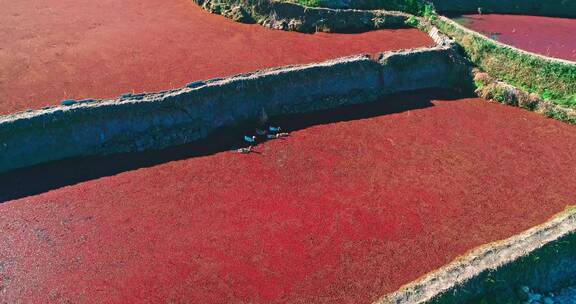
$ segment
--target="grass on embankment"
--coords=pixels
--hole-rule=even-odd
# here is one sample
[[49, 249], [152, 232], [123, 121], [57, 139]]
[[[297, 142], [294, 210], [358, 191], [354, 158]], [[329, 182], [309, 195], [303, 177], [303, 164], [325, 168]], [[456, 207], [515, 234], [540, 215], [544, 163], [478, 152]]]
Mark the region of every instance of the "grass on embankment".
[[[340, 8], [345, 7], [359, 9], [379, 9], [401, 11], [425, 17], [442, 32], [451, 37], [460, 45], [471, 62], [497, 79], [510, 84], [526, 92], [538, 94], [540, 98], [558, 105], [576, 109], [576, 63], [570, 63], [565, 61], [552, 59], [522, 51], [499, 43], [473, 31], [468, 30], [450, 19], [436, 15], [432, 6], [421, 0], [364, 0], [354, 1], [350, 4], [345, 4], [340, 0], [284, 0], [308, 6], [319, 7]], [[405, 21], [408, 26], [419, 27], [418, 20], [413, 17]]]
[[361, 0], [353, 1], [346, 6], [343, 1], [333, 0], [287, 0], [285, 1], [297, 3], [305, 6], [316, 7], [341, 8], [366, 9], [368, 10], [373, 9], [380, 9], [392, 11], [399, 11], [414, 14], [420, 16], [424, 14], [426, 4], [421, 0]]
[[454, 39], [463, 49], [467, 56], [472, 62], [497, 79], [506, 82], [530, 93], [536, 93], [543, 99], [551, 101], [559, 105], [576, 108], [576, 63], [572, 64], [558, 60], [549, 59], [500, 44], [480, 34], [465, 29], [453, 21], [443, 17], [434, 17], [430, 20], [441, 31]]

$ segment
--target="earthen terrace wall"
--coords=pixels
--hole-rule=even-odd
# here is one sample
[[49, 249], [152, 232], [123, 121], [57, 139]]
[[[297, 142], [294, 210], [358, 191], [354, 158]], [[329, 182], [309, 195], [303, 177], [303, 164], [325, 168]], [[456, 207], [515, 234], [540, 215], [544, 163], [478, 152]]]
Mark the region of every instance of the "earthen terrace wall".
[[573, 278], [573, 274], [576, 270], [576, 255], [574, 249], [576, 238], [576, 209], [570, 208], [542, 224], [504, 240], [484, 245], [471, 251], [467, 254], [456, 259], [451, 263], [418, 279], [404, 286], [397, 291], [381, 298], [375, 303], [382, 304], [394, 303], [399, 304], [435, 303], [475, 303], [480, 301], [484, 295], [501, 293], [498, 303], [508, 303], [514, 299], [508, 299], [504, 296], [518, 291], [509, 289], [523, 285], [536, 286], [542, 291], [552, 291], [567, 280]]
[[223, 15], [236, 21], [248, 23], [257, 23], [269, 28], [310, 33], [315, 32], [362, 32], [384, 28], [397, 28], [406, 27], [405, 21], [409, 18], [410, 14], [380, 10], [366, 10], [344, 9], [320, 8], [306, 7], [298, 4], [279, 1], [259, 0], [228, 0], [224, 1], [212, 0], [193, 0], [199, 5], [210, 12]]
[[234, 76], [229, 78], [195, 82], [181, 89], [149, 94], [129, 95], [110, 100], [85, 101], [70, 105], [8, 115], [0, 118], [0, 172], [66, 158], [155, 149], [187, 143], [205, 137], [214, 129], [257, 120], [263, 110], [269, 115], [300, 113], [352, 104], [374, 101], [383, 95], [412, 90], [453, 87], [458, 80], [465, 78], [463, 68], [456, 64], [451, 45], [432, 48], [382, 53], [380, 60], [373, 60], [366, 55], [339, 59], [315, 64], [279, 68]]

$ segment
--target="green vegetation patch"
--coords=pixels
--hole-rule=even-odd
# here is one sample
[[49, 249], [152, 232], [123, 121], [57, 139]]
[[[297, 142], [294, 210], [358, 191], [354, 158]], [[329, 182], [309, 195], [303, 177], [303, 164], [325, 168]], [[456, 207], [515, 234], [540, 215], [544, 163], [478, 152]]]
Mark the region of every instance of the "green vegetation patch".
[[314, 7], [341, 8], [349, 8], [369, 10], [376, 9], [380, 9], [392, 11], [399, 11], [413, 14], [421, 16], [425, 14], [426, 5], [423, 0], [361, 0], [351, 1], [351, 3], [346, 3], [340, 0], [287, 0], [287, 1], [301, 4], [302, 5]]
[[494, 41], [477, 33], [465, 30], [451, 20], [442, 17], [438, 17], [431, 20], [441, 31], [455, 39], [462, 47], [468, 58], [475, 64], [499, 80], [506, 82], [530, 93], [537, 93], [542, 99], [551, 101], [559, 105], [576, 108], [576, 65], [523, 52], [513, 48], [501, 45]]
[[327, 2], [333, 2], [329, 0], [328, 1], [318, 0], [295, 0], [293, 1], [289, 1], [287, 2], [292, 2], [300, 4], [305, 6], [314, 7], [332, 7], [336, 8], [337, 7], [334, 2], [334, 4], [330, 5], [330, 3], [324, 3]]

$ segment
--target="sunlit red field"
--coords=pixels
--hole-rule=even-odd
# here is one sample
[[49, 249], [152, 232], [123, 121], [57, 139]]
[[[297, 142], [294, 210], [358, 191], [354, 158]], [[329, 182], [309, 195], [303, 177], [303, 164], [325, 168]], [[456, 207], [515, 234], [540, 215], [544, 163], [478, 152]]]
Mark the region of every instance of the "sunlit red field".
[[[227, 150], [143, 167], [93, 179], [0, 204], [0, 256], [1, 300], [11, 303], [19, 300], [32, 303], [68, 301], [87, 303], [167, 302], [215, 303], [367, 303], [448, 262], [475, 246], [510, 236], [542, 222], [573, 202], [576, 192], [576, 128], [520, 109], [475, 99], [431, 100], [425, 96], [401, 96], [374, 104], [282, 119], [275, 122], [293, 130], [289, 138], [267, 142], [256, 147], [257, 154], [241, 155]], [[71, 173], [56, 166], [52, 179], [101, 169], [98, 163], [79, 162]], [[52, 177], [42, 174], [1, 181], [5, 185], [30, 185]], [[196, 143], [186, 149], [200, 149]]]
[[460, 20], [468, 27], [474, 30], [482, 33], [499, 41], [525, 50], [553, 57], [576, 61], [576, 19], [544, 17], [534, 16], [524, 16], [493, 14], [484, 14], [482, 15], [465, 15]]
[[257, 25], [240, 24], [223, 17], [207, 13], [190, 0], [104, 0], [100, 1], [78, 0], [20, 0], [3, 2], [0, 13], [0, 114], [57, 104], [64, 98], [109, 98], [128, 92], [158, 91], [182, 86], [191, 81], [253, 71], [258, 69], [298, 63], [308, 63], [361, 53], [375, 53], [380, 51], [433, 45], [432, 41], [426, 34], [414, 29], [383, 30], [354, 35], [338, 34], [318, 34], [312, 35], [271, 30]]
[[[542, 222], [573, 202], [576, 192], [576, 128], [527, 111], [475, 99], [454, 99], [446, 92], [423, 92], [384, 99], [379, 102], [304, 115], [273, 118], [273, 123], [291, 132], [289, 137], [259, 144], [253, 154], [243, 155], [232, 152], [244, 135], [240, 128], [219, 131], [206, 140], [163, 151], [64, 161], [0, 175], [0, 282], [0, 303], [367, 303], [443, 265], [476, 246], [510, 236]], [[207, 14], [188, 0], [105, 1], [25, 0], [3, 3], [0, 15], [0, 73], [0, 114], [53, 104], [64, 98], [105, 98], [127, 92], [156, 91], [184, 85], [189, 81], [252, 71], [259, 68], [318, 61], [354, 54], [432, 45], [430, 37], [414, 29], [384, 30], [361, 34], [303, 34], [269, 30], [256, 25], [237, 24], [223, 17]]]

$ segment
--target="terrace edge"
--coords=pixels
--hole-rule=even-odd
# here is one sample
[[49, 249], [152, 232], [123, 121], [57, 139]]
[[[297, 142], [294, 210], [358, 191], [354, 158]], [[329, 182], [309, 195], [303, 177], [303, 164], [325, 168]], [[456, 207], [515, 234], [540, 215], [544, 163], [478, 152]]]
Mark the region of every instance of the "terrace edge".
[[[377, 300], [374, 304], [410, 304], [425, 303], [437, 300], [443, 296], [449, 296], [449, 292], [461, 288], [465, 283], [480, 289], [486, 289], [484, 282], [479, 282], [483, 273], [505, 271], [502, 267], [512, 264], [520, 259], [533, 253], [537, 250], [566, 236], [576, 232], [576, 208], [572, 207], [556, 215], [546, 222], [507, 239], [479, 246], [462, 256], [457, 258], [450, 263], [412, 282], [405, 285], [393, 293], [388, 294]], [[458, 294], [458, 300], [465, 302], [478, 294], [482, 290], [466, 295], [462, 292]]]
[[400, 12], [396, 12], [381, 10], [370, 10], [338, 9], [314, 7], [307, 7], [294, 3], [279, 1], [257, 0], [192, 0], [210, 13], [219, 14], [238, 22], [249, 23], [256, 23], [272, 29], [309, 33], [318, 32], [340, 32], [344, 33], [357, 32], [364, 32], [377, 29], [390, 28], [399, 28], [408, 27], [406, 21], [411, 15]]
[[[193, 0], [203, 8], [213, 13], [219, 14], [240, 22], [257, 23], [270, 28], [282, 30], [306, 32], [324, 31], [329, 32], [357, 32], [385, 28], [409, 26], [423, 28], [420, 24], [430, 22], [444, 33], [456, 40], [472, 63], [482, 68], [500, 81], [508, 83], [529, 93], [538, 93], [541, 98], [553, 103], [562, 112], [564, 107], [576, 107], [576, 62], [549, 57], [519, 49], [496, 41], [464, 27], [449, 19], [432, 12], [430, 16], [426, 16], [428, 20], [416, 17], [410, 14], [392, 11], [331, 8], [327, 7], [307, 7], [299, 4], [283, 1], [255, 0]], [[543, 5], [520, 6], [516, 3], [500, 3], [491, 8], [488, 12], [509, 12], [509, 9], [515, 9], [517, 13], [541, 13], [538, 15], [549, 15], [549, 4]], [[440, 1], [432, 1], [436, 6]], [[461, 0], [452, 0], [461, 4]], [[441, 5], [439, 11], [444, 11]], [[533, 68], [538, 73], [532, 73]], [[576, 17], [576, 8], [573, 13]], [[463, 11], [468, 10], [462, 7]]]
[[560, 105], [566, 105], [576, 107], [576, 62], [548, 57], [519, 49], [494, 40], [472, 30], [466, 28], [446, 17], [433, 15], [429, 21], [442, 32], [456, 41], [462, 48], [466, 56], [473, 63], [500, 81], [506, 82], [530, 93], [536, 93], [548, 100]]
[[557, 120], [572, 124], [576, 124], [576, 109], [564, 107], [547, 100], [542, 99], [538, 94], [533, 93], [529, 93], [502, 81], [497, 80], [488, 74], [474, 67], [472, 74], [476, 88], [475, 92], [479, 97], [501, 103], [507, 105], [521, 108], [538, 113]]

